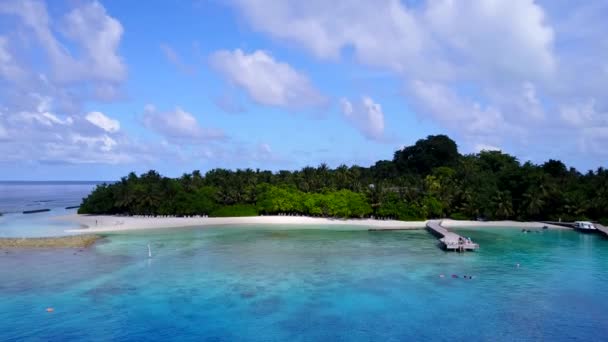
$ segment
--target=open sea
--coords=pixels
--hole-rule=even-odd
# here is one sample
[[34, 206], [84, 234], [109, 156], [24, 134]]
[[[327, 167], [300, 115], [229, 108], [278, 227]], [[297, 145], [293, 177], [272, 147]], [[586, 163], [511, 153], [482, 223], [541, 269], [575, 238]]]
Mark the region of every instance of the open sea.
[[[19, 181], [0, 181], [0, 213], [4, 214], [0, 218], [0, 237], [39, 237], [65, 235], [65, 230], [71, 227], [66, 223], [53, 218], [76, 213], [77, 209], [64, 209], [67, 207], [78, 206], [81, 202], [100, 182], [52, 181], [41, 182]], [[37, 210], [40, 209], [52, 209], [48, 212], [32, 214], [22, 214], [23, 211]]]
[[[141, 232], [107, 236], [103, 241], [88, 249], [0, 250], [0, 341], [422, 341], [599, 341], [608, 339], [608, 296], [603, 291], [608, 283], [608, 238], [566, 230], [540, 231], [526, 234], [515, 228], [456, 229], [481, 245], [480, 251], [462, 254], [445, 252], [438, 248], [436, 238], [424, 230], [383, 232], [306, 229], [295, 227], [235, 226]], [[36, 219], [32, 214], [23, 224], [26, 231], [38, 229], [26, 222]], [[0, 235], [4, 230], [4, 223], [0, 223]], [[148, 243], [153, 257], [148, 257]]]

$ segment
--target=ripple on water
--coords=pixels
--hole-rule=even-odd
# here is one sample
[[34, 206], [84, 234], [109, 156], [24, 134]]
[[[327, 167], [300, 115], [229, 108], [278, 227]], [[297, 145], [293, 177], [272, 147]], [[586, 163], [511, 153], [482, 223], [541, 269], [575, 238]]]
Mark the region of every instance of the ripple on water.
[[[106, 243], [81, 251], [68, 250], [14, 251], [0, 256], [0, 340], [92, 340], [102, 336], [108, 340], [248, 340], [252, 341], [419, 340], [445, 340], [447, 336], [476, 340], [593, 340], [608, 333], [608, 297], [596, 295], [608, 279], [608, 240], [595, 236], [585, 236], [569, 231], [547, 231], [536, 234], [523, 234], [517, 229], [461, 230], [482, 245], [478, 253], [446, 253], [436, 248], [436, 239], [424, 231], [390, 232], [295, 230], [277, 231], [235, 227], [228, 229], [196, 229], [109, 236]], [[152, 246], [153, 258], [147, 256], [147, 244]], [[51, 305], [55, 310], [51, 315], [44, 310]], [[462, 275], [473, 275], [474, 279], [464, 279]]]

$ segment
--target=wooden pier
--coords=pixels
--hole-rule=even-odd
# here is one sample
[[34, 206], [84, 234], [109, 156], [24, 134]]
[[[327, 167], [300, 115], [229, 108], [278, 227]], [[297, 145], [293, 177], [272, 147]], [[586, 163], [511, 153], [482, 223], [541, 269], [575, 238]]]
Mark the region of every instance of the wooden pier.
[[[573, 222], [565, 222], [547, 221], [543, 221], [543, 223], [546, 223], [561, 226], [570, 228], [574, 228], [575, 223]], [[608, 227], [606, 227], [598, 223], [593, 223], [593, 224], [596, 229], [596, 231], [608, 237]]]
[[426, 227], [432, 234], [438, 237], [443, 249], [450, 251], [457, 251], [461, 252], [468, 251], [473, 251], [479, 248], [478, 244], [474, 243], [470, 240], [455, 233], [449, 231], [445, 228], [441, 226], [441, 221], [427, 221]]
[[598, 223], [594, 223], [595, 228], [605, 236], [607, 236], [608, 238], [608, 227], [606, 227]]
[[570, 222], [554, 221], [541, 221], [539, 222], [544, 223], [559, 226], [570, 228], [574, 228], [574, 222]]

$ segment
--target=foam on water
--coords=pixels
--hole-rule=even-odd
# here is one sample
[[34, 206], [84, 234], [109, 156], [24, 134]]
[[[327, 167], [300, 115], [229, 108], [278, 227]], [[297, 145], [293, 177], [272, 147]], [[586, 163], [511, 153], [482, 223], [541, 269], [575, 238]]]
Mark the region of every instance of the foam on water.
[[[0, 340], [219, 340], [279, 341], [392, 340], [593, 340], [608, 333], [608, 298], [600, 291], [608, 280], [608, 240], [594, 235], [582, 235], [572, 231], [547, 231], [525, 234], [516, 229], [490, 229], [458, 230], [461, 234], [471, 237], [482, 246], [478, 252], [465, 254], [447, 253], [437, 248], [435, 238], [425, 231], [386, 232], [266, 229], [262, 227], [224, 227], [218, 228], [171, 230], [108, 236], [107, 241], [87, 250], [0, 251]], [[452, 274], [473, 275], [475, 279], [451, 278]], [[148, 259], [147, 244], [152, 246], [153, 257]], [[46, 313], [46, 307], [54, 307], [54, 313]]]

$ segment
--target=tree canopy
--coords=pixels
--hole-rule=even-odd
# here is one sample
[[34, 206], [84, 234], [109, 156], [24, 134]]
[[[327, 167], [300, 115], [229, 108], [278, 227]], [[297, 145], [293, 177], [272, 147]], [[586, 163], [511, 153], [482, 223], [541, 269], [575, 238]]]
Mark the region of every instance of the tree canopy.
[[379, 161], [370, 167], [341, 165], [333, 170], [324, 164], [295, 171], [232, 170], [215, 169], [203, 174], [196, 170], [176, 178], [163, 177], [153, 170], [140, 175], [131, 173], [117, 182], [98, 186], [81, 204], [79, 213], [110, 214], [244, 216], [264, 214], [288, 214], [333, 217], [387, 217], [405, 220], [419, 220], [439, 217], [534, 220], [566, 220], [585, 219], [606, 221], [608, 217], [608, 171], [602, 168], [582, 174], [573, 168], [568, 169], [560, 160], [550, 160], [538, 166], [529, 162], [522, 164], [513, 156], [497, 151], [484, 151], [477, 154], [461, 155], [454, 141], [444, 135], [427, 137], [395, 153], [393, 160]]

